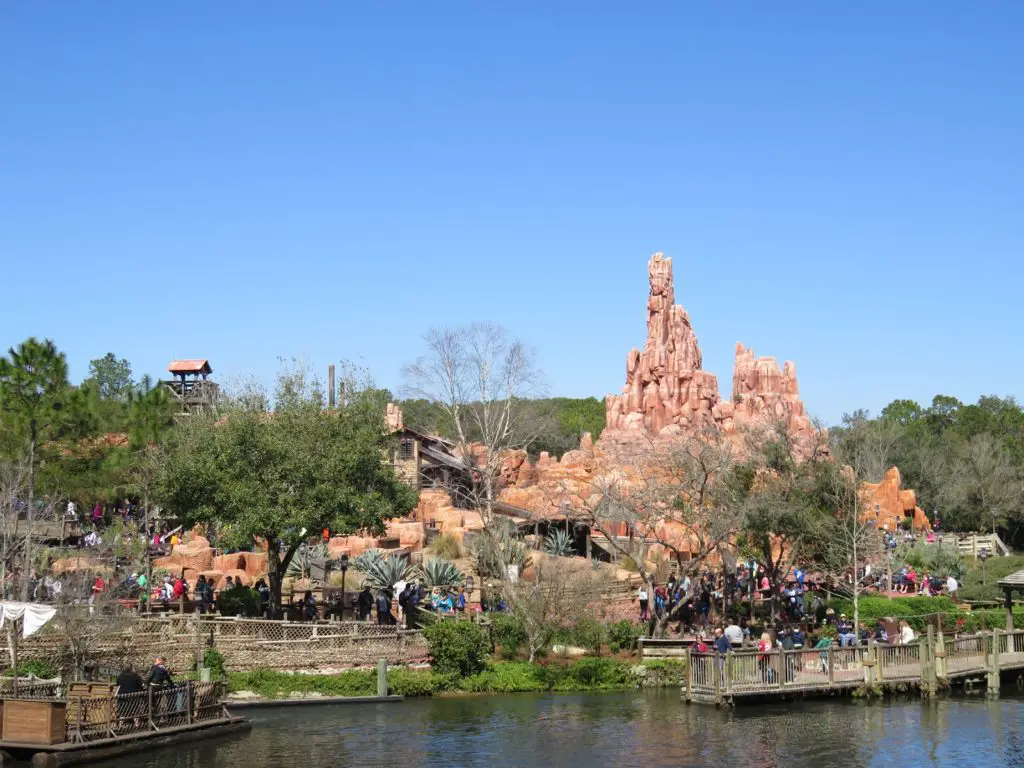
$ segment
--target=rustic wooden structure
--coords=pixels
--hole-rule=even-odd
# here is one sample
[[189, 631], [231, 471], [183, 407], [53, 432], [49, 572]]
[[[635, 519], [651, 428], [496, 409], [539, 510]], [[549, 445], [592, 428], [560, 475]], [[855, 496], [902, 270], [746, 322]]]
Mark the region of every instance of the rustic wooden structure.
[[1024, 593], [1024, 569], [1011, 574], [996, 583], [1004, 591], [1004, 603], [1006, 614], [1006, 627], [1007, 631], [1012, 631], [1014, 626], [1012, 609], [1013, 607], [1012, 596], [1015, 590]]
[[174, 378], [161, 382], [179, 405], [183, 414], [211, 411], [215, 408], [219, 394], [219, 385], [207, 379], [212, 372], [212, 368], [206, 359], [173, 360], [168, 366], [168, 370]]
[[414, 489], [429, 488], [443, 488], [452, 491], [452, 498], [457, 504], [460, 497], [465, 497], [467, 493], [460, 493], [459, 488], [471, 489], [470, 469], [465, 460], [456, 454], [455, 443], [439, 436], [421, 433], [404, 426], [393, 434], [396, 442], [391, 462], [398, 477]]
[[0, 735], [0, 750], [22, 760], [31, 759], [33, 765], [69, 765], [93, 761], [140, 749], [141, 745], [173, 741], [177, 738], [196, 738], [245, 726], [245, 721], [230, 714], [222, 701], [223, 687], [221, 683], [196, 683], [190, 681], [174, 687], [150, 687], [142, 692], [120, 695], [116, 685], [95, 683], [71, 683], [65, 696], [57, 697], [51, 688], [27, 689], [16, 698], [7, 697], [0, 703], [4, 727]]
[[778, 648], [766, 653], [744, 649], [721, 654], [688, 652], [689, 669], [685, 700], [696, 703], [733, 704], [744, 698], [782, 698], [806, 695], [831, 695], [856, 689], [883, 690], [887, 687], [919, 688], [926, 697], [934, 695], [941, 684], [961, 680], [984, 680], [990, 694], [998, 694], [1001, 673], [1010, 670], [1024, 670], [1024, 630], [1005, 632], [1001, 630], [949, 638], [929, 628], [927, 637], [914, 644], [892, 645], [873, 642], [866, 646], [786, 651]]

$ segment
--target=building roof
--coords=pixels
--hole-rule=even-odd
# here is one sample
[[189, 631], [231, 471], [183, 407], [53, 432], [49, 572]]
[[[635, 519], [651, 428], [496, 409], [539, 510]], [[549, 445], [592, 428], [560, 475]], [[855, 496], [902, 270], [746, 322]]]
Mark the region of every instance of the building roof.
[[998, 581], [998, 586], [1006, 588], [1017, 588], [1024, 589], [1024, 570], [1020, 570], [1009, 575]]
[[201, 373], [208, 374], [212, 373], [212, 369], [207, 359], [185, 359], [181, 360], [175, 360], [170, 363], [168, 367], [168, 371], [174, 374], [189, 373]]

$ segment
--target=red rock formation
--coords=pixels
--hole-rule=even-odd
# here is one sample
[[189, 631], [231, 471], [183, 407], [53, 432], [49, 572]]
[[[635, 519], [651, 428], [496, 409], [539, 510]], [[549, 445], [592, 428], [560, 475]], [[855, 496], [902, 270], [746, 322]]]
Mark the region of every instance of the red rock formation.
[[811, 424], [799, 395], [794, 364], [787, 362], [781, 370], [773, 357], [755, 358], [752, 350], [737, 344], [733, 383], [734, 393], [731, 401], [721, 400], [716, 376], [701, 369], [701, 350], [686, 311], [675, 303], [671, 260], [656, 252], [648, 264], [650, 289], [647, 307], [647, 338], [642, 352], [634, 349], [627, 355], [626, 382], [621, 395], [606, 396], [606, 428], [601, 439], [606, 448], [627, 441], [630, 435], [638, 433], [651, 438], [668, 438], [707, 428], [715, 428], [731, 434], [742, 428], [782, 423], [788, 430], [798, 453], [806, 458], [810, 456], [820, 441], [820, 435]]
[[399, 405], [389, 402], [386, 407], [386, 423], [389, 434], [404, 430], [403, 414]]
[[913, 526], [915, 530], [931, 531], [931, 525], [924, 511], [917, 506], [915, 491], [908, 489], [902, 489], [902, 477], [896, 466], [889, 468], [880, 483], [861, 483], [860, 496], [863, 507], [865, 519], [875, 519], [879, 529], [885, 527], [891, 531], [898, 530], [904, 519], [909, 517], [913, 519]]

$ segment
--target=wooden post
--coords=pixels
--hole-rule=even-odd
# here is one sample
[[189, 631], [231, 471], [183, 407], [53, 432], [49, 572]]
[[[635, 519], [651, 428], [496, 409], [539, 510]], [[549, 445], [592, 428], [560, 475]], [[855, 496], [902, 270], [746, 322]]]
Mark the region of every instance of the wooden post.
[[[687, 669], [686, 692], [686, 698], [687, 702], [692, 702], [693, 676], [694, 678], [693, 667], [692, 645], [691, 647], [687, 649]], [[641, 647], [641, 660], [642, 658], [642, 645]], [[642, 638], [640, 638], [641, 642], [642, 644]]]
[[934, 655], [934, 628], [930, 623], [927, 627], [926, 639], [921, 645], [923, 656], [921, 663], [921, 686], [923, 694], [929, 698], [933, 698], [937, 690], [937, 682]]
[[834, 684], [834, 656], [833, 652], [834, 648], [830, 645], [826, 650], [827, 665], [828, 671], [828, 683], [830, 687]]
[[1006, 628], [1007, 632], [1013, 632], [1014, 626], [1012, 608], [1012, 589], [1008, 587], [1004, 587], [1005, 603]]
[[999, 647], [1000, 639], [998, 630], [993, 630], [991, 634], [991, 653], [988, 659], [987, 682], [987, 695], [991, 697], [999, 697], [1000, 681]]
[[937, 634], [934, 653], [935, 665], [935, 672], [936, 680], [948, 680], [948, 665], [946, 656], [945, 641], [941, 626]]
[[148, 684], [146, 685], [147, 691], [147, 714], [149, 726], [154, 730], [157, 730], [154, 720], [153, 713], [153, 686]]
[[379, 659], [377, 665], [377, 693], [378, 697], [386, 697], [388, 694], [387, 671], [387, 661], [384, 659]]
[[872, 639], [868, 644], [863, 661], [864, 684], [869, 687], [874, 685], [876, 681], [877, 671], [877, 654], [876, 641]]

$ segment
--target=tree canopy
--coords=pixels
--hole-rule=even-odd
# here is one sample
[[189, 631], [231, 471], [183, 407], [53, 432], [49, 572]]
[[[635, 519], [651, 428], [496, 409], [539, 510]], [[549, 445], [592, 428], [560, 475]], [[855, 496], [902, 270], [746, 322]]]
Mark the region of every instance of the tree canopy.
[[272, 594], [277, 605], [283, 576], [300, 543], [325, 527], [337, 532], [370, 531], [381, 534], [385, 518], [407, 514], [417, 504], [417, 493], [397, 479], [392, 468], [383, 460], [389, 446], [382, 410], [374, 396], [351, 391], [343, 408], [333, 411], [326, 409], [321, 392], [288, 375], [278, 380], [275, 411], [268, 410], [268, 398], [258, 395], [243, 398], [222, 417], [192, 416], [170, 434], [156, 482], [156, 498], [183, 519], [187, 526], [202, 522], [215, 528], [220, 544], [250, 545], [260, 539], [268, 546]]

